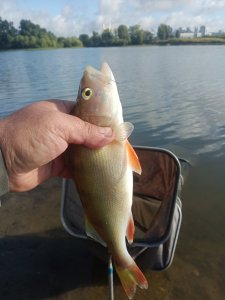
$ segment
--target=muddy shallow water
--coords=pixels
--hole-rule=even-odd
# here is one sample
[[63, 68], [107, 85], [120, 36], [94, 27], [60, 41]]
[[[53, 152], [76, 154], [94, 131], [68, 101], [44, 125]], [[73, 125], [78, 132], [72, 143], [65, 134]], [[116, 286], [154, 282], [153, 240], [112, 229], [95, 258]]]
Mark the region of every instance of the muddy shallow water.
[[[87, 300], [92, 299], [108, 299], [107, 266], [90, 253], [84, 242], [69, 236], [62, 227], [60, 219], [60, 202], [61, 182], [58, 178], [47, 182], [32, 191], [23, 193], [9, 193], [2, 198], [2, 206], [0, 210], [0, 299], [14, 300], [47, 299], [58, 299], [62, 300], [79, 299]], [[146, 269], [144, 272], [149, 282], [149, 289], [145, 291], [138, 289], [135, 299], [150, 299], [154, 300], [169, 299], [224, 299], [222, 287], [224, 280], [217, 271], [218, 266], [212, 263], [210, 275], [204, 271], [208, 269], [209, 260], [204, 260], [211, 252], [199, 237], [199, 242], [187, 246], [183, 239], [186, 231], [185, 223], [182, 227], [174, 260], [172, 265], [168, 270], [161, 272], [152, 272]], [[127, 299], [116, 276], [115, 278], [115, 299]], [[224, 258], [223, 249], [212, 245], [218, 260], [218, 264], [222, 264], [221, 258]], [[191, 246], [195, 254], [187, 253]], [[185, 187], [183, 193], [185, 198]]]

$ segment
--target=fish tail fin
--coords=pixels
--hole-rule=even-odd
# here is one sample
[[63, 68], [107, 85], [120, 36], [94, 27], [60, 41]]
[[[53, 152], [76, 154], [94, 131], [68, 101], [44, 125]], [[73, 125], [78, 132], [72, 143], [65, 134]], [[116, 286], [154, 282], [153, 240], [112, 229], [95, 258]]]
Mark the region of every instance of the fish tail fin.
[[133, 299], [135, 295], [137, 285], [142, 289], [147, 289], [148, 287], [148, 283], [145, 277], [139, 268], [133, 260], [133, 263], [127, 267], [122, 267], [115, 264], [115, 268], [120, 279], [122, 285], [129, 299]]

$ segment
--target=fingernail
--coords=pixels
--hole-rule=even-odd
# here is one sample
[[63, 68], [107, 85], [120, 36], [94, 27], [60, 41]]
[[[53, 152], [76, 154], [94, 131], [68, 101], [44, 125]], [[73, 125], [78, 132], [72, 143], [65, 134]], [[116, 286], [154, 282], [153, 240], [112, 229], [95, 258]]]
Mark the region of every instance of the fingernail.
[[112, 137], [113, 133], [112, 129], [108, 127], [100, 127], [100, 133], [104, 135], [106, 137]]

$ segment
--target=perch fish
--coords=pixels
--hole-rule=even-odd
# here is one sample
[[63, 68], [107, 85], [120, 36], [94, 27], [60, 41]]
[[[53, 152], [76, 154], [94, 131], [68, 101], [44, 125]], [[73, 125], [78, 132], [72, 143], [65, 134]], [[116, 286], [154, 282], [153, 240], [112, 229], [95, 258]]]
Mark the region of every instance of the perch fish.
[[90, 149], [81, 145], [70, 145], [68, 151], [68, 159], [72, 174], [76, 184], [85, 213], [85, 225], [87, 234], [107, 247], [112, 255], [114, 265], [123, 287], [129, 299], [133, 299], [137, 286], [143, 289], [147, 289], [148, 285], [147, 280], [130, 255], [126, 246], [126, 238], [129, 243], [132, 243], [134, 232], [134, 223], [131, 210], [133, 191], [133, 171], [141, 174], [141, 167], [137, 155], [127, 139], [130, 135], [133, 129], [133, 124], [123, 121], [122, 107], [119, 97], [116, 83], [112, 71], [107, 63], [103, 63], [101, 70], [97, 70], [90, 66], [85, 69], [80, 85], [76, 102], [72, 114], [86, 121], [96, 125], [113, 128], [115, 135], [114, 141], [108, 145], [97, 149]]

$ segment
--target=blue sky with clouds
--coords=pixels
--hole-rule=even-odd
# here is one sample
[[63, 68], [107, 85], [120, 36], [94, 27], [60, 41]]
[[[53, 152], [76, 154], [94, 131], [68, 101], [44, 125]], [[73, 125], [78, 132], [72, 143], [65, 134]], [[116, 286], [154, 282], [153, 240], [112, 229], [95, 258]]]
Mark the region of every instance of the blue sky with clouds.
[[189, 27], [193, 28], [196, 26], [206, 25], [208, 32], [221, 30], [225, 31], [225, 0], [128, 0], [72, 0], [0, 0], [0, 17], [14, 22], [15, 26], [18, 26], [21, 19], [28, 19], [53, 32], [57, 35], [70, 36], [77, 36], [81, 33], [90, 33], [94, 30], [101, 32], [104, 26], [116, 27], [121, 24], [132, 25], [139, 24], [145, 29], [152, 30], [156, 30], [160, 23], [165, 23], [171, 26], [175, 29], [181, 27]]

